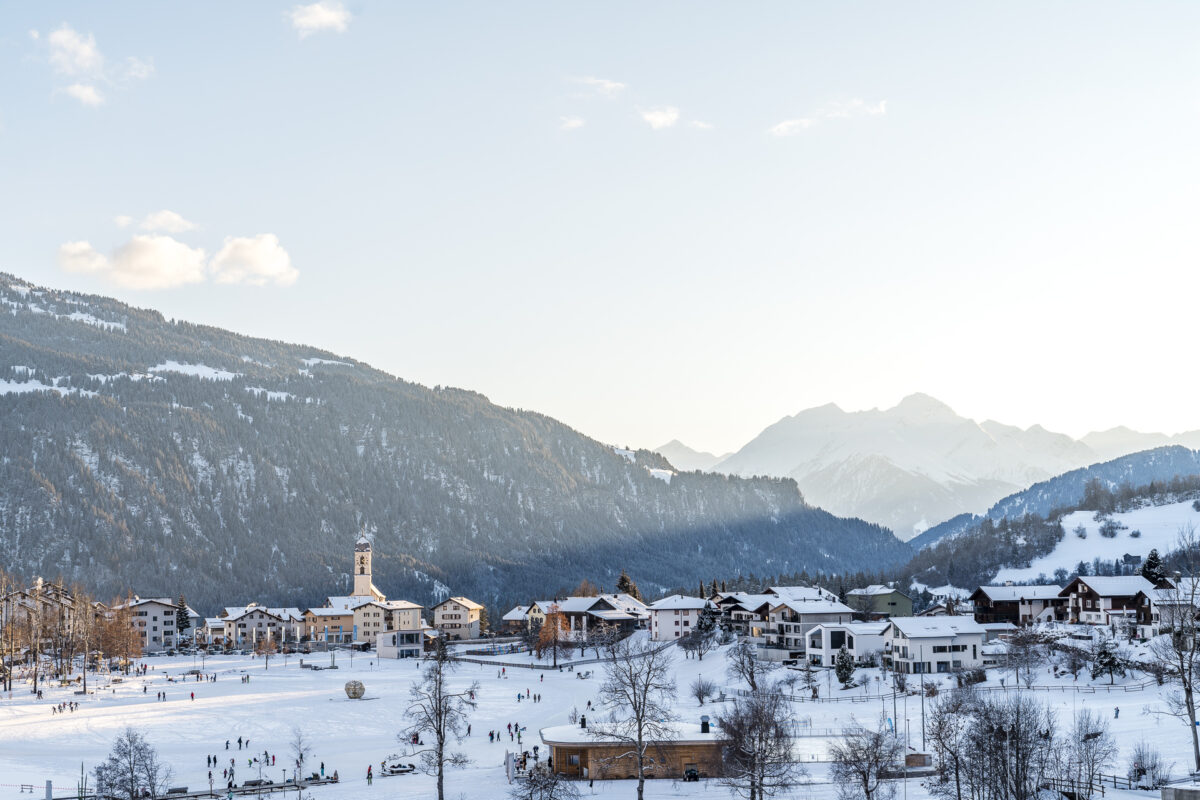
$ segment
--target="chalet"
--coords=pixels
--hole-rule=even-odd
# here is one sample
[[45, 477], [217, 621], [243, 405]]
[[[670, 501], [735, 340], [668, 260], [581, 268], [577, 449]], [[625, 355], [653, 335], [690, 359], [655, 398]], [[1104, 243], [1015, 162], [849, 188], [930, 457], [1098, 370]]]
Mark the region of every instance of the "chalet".
[[715, 612], [714, 604], [708, 599], [679, 595], [671, 595], [649, 605], [651, 639], [655, 641], [671, 641], [681, 638], [695, 630], [701, 615], [705, 610]]
[[1067, 601], [1066, 612], [1068, 621], [1072, 623], [1113, 626], [1119, 624], [1136, 624], [1137, 596], [1139, 592], [1147, 593], [1157, 587], [1143, 576], [1078, 576], [1060, 591], [1060, 596]]
[[[187, 634], [179, 630], [179, 607], [176, 600], [169, 598], [144, 598], [134, 595], [130, 600], [116, 605], [113, 610], [128, 610], [131, 625], [141, 638], [142, 649], [144, 653], [160, 652], [178, 646]], [[191, 607], [185, 607], [188, 620], [188, 630], [194, 630], [201, 618]]]
[[529, 630], [531, 626], [529, 614], [530, 606], [517, 605], [512, 609], [504, 614], [501, 619], [503, 630], [508, 633], [520, 633]]
[[1166, 579], [1154, 588], [1140, 591], [1135, 599], [1137, 635], [1143, 638], [1151, 638], [1172, 628], [1194, 629], [1190, 623], [1200, 617], [1200, 577], [1181, 578], [1178, 574], [1173, 578]]
[[847, 592], [847, 604], [864, 615], [870, 620], [879, 620], [894, 616], [913, 616], [913, 603], [911, 598], [894, 588], [886, 585], [870, 585], [866, 587], [854, 589]]
[[944, 616], [940, 617], [908, 617], [891, 619], [884, 634], [885, 642], [884, 659], [886, 664], [901, 673], [910, 674], [945, 673], [957, 669], [983, 666], [982, 651], [986, 635], [985, 629], [970, 616]]
[[[555, 772], [571, 778], [584, 779], [626, 779], [636, 777], [636, 767], [630, 746], [606, 731], [603, 725], [588, 727], [585, 716], [579, 725], [564, 725], [545, 728], [540, 731], [542, 742], [549, 748], [549, 756]], [[700, 725], [678, 722], [669, 723], [669, 733], [650, 742], [646, 770], [647, 778], [680, 779], [691, 773], [703, 778], [719, 776], [722, 750], [726, 740], [719, 730], [709, 726], [708, 716], [702, 716]]]
[[571, 637], [586, 640], [590, 629], [602, 624], [614, 626], [623, 634], [631, 633], [651, 617], [650, 608], [626, 594], [604, 594], [596, 596], [572, 596], [549, 601], [538, 601], [533, 605], [547, 613], [561, 614]]
[[481, 619], [482, 605], [464, 597], [451, 597], [433, 606], [433, 626], [444, 632], [446, 637], [451, 640], [478, 639], [481, 632]]
[[981, 623], [1008, 622], [1016, 624], [1029, 624], [1036, 621], [1056, 620], [1061, 621], [1066, 619], [1066, 599], [1061, 596], [1062, 587], [1057, 585], [1037, 585], [1027, 586], [1001, 585], [997, 586], [980, 586], [968, 598], [973, 605], [975, 620]]
[[885, 647], [884, 635], [888, 627], [887, 621], [869, 622], [854, 621], [843, 623], [820, 623], [811, 628], [807, 634], [806, 658], [810, 663], [817, 666], [831, 666], [843, 645], [858, 665], [866, 665], [879, 662]]
[[753, 594], [742, 592], [720, 593], [714, 601], [719, 617], [726, 627], [738, 635], [757, 638], [762, 636], [768, 624], [771, 604], [778, 601], [778, 596], [773, 594]]

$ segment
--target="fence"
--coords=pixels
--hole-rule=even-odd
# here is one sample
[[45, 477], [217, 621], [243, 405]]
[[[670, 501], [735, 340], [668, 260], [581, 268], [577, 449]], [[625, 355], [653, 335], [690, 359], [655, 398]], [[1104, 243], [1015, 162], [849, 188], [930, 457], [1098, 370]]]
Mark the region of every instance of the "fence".
[[[609, 660], [605, 657], [597, 657], [565, 661], [556, 666], [551, 664], [538, 664], [530, 662], [505, 662], [492, 659], [483, 659], [458, 656], [449, 656], [451, 660], [458, 662], [479, 664], [498, 668], [503, 667], [523, 668], [535, 670], [557, 671], [561, 669], [585, 665], [602, 663]], [[669, 641], [650, 651], [645, 654], [656, 653], [676, 644], [676, 641]]]

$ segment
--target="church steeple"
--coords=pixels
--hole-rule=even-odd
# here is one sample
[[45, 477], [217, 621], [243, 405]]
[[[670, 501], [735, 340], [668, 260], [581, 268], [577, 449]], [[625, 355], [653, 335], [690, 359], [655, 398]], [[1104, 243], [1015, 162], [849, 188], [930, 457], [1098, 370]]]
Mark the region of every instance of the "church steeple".
[[380, 592], [372, 585], [372, 547], [364, 532], [357, 540], [354, 549], [354, 571], [353, 596], [377, 596]]

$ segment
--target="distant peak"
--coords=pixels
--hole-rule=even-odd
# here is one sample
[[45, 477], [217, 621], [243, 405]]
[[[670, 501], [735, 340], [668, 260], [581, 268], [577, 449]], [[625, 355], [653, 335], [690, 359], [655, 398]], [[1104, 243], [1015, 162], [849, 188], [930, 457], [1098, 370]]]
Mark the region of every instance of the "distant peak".
[[808, 408], [797, 413], [795, 417], [809, 416], [836, 415], [841, 415], [845, 413], [835, 402], [830, 402], [825, 404]]
[[891, 412], [896, 412], [904, 416], [943, 416], [958, 417], [955, 411], [943, 402], [927, 394], [921, 393], [913, 393], [902, 399], [894, 408], [890, 409]]

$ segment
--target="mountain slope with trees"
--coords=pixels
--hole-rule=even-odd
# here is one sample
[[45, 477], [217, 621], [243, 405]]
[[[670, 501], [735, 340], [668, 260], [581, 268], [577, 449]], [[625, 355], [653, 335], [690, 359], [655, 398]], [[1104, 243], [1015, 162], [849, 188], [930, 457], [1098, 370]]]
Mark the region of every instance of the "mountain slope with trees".
[[348, 590], [351, 544], [365, 530], [375, 543], [375, 583], [386, 593], [428, 603], [452, 590], [494, 606], [550, 594], [589, 578], [609, 589], [625, 566], [646, 592], [738, 569], [817, 572], [895, 566], [907, 560], [910, 551], [885, 528], [810, 507], [790, 479], [746, 479], [697, 472], [672, 474], [669, 463], [656, 453], [616, 450], [536, 412], [497, 407], [475, 391], [412, 384], [330, 352], [179, 322], [107, 298], [39, 288], [0, 273], [0, 540], [12, 571], [82, 582], [101, 594], [127, 589], [146, 595], [185, 593], [196, 608], [249, 601], [304, 604]]

